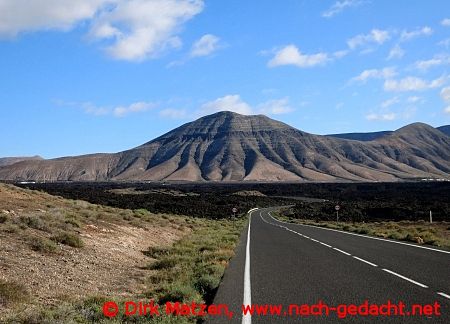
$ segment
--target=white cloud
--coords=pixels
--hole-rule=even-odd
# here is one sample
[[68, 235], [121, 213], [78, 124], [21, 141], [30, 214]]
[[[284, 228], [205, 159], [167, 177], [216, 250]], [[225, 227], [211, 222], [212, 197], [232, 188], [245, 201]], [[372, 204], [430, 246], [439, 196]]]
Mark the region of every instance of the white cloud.
[[330, 18], [340, 13], [347, 8], [354, 7], [355, 7], [364, 3], [363, 1], [357, 0], [340, 0], [342, 1], [337, 1], [328, 9], [322, 13], [322, 17], [326, 18]]
[[385, 100], [386, 101], [382, 102], [380, 106], [383, 108], [387, 108], [400, 102], [400, 99], [397, 97], [393, 97], [393, 98]]
[[380, 45], [389, 40], [391, 36], [390, 35], [389, 31], [385, 30], [373, 29], [367, 34], [361, 34], [354, 37], [348, 40], [347, 43], [350, 49], [355, 49], [358, 47], [364, 46], [368, 44], [372, 44], [374, 43]]
[[201, 115], [209, 114], [222, 111], [230, 111], [242, 114], [252, 114], [252, 108], [245, 102], [241, 99], [239, 95], [228, 95], [206, 103], [201, 106], [200, 111]]
[[424, 36], [430, 36], [433, 32], [433, 31], [430, 27], [426, 26], [424, 27], [409, 31], [407, 30], [402, 31], [400, 38], [401, 41], [407, 41], [417, 37]]
[[349, 51], [347, 50], [339, 50], [341, 51], [337, 51], [333, 53], [333, 56], [339, 59], [344, 57], [349, 54]]
[[89, 37], [94, 40], [102, 41], [107, 53], [117, 59], [139, 61], [154, 57], [166, 49], [181, 47], [181, 41], [177, 35], [180, 31], [182, 25], [203, 10], [203, 0], [64, 0], [0, 0], [0, 37], [14, 37], [21, 33], [45, 30], [57, 30], [68, 31], [87, 21], [90, 26]]
[[418, 96], [411, 96], [407, 98], [407, 102], [410, 103], [416, 103], [423, 102], [423, 98]]
[[276, 115], [288, 113], [293, 111], [294, 110], [289, 104], [289, 99], [287, 98], [281, 98], [283, 99], [272, 100], [268, 101], [257, 106], [257, 109], [258, 113]]
[[442, 99], [446, 102], [450, 104], [450, 87], [446, 87], [442, 89], [440, 93]]
[[384, 82], [384, 91], [396, 92], [421, 91], [442, 86], [447, 79], [446, 75], [431, 81], [427, 81], [423, 79], [416, 77], [409, 76], [399, 80], [395, 80], [391, 79]]
[[437, 66], [443, 65], [450, 64], [450, 56], [448, 55], [437, 55], [432, 58], [433, 59], [417, 61], [414, 63], [414, 67], [419, 70], [424, 71], [426, 71], [431, 68]]
[[397, 44], [393, 47], [392, 47], [387, 58], [389, 60], [394, 59], [398, 59], [403, 57], [405, 53], [405, 51]]
[[257, 114], [264, 114], [275, 115], [288, 113], [294, 111], [294, 109], [290, 107], [288, 98], [284, 98], [266, 101], [255, 106], [254, 107], [242, 100], [239, 95], [228, 95], [203, 104], [198, 112], [199, 115], [205, 115], [223, 111], [230, 111], [246, 115]]
[[268, 67], [273, 67], [285, 65], [293, 65], [298, 67], [303, 68], [311, 67], [319, 65], [324, 65], [329, 59], [328, 54], [322, 52], [310, 55], [301, 53], [298, 48], [294, 45], [288, 45], [281, 49], [276, 52], [274, 57], [268, 62]]
[[86, 103], [80, 103], [79, 105], [83, 110], [86, 113], [91, 115], [98, 116], [108, 115], [110, 112], [109, 108], [93, 105], [95, 104], [88, 102], [84, 102]]
[[166, 49], [181, 47], [181, 41], [177, 35], [183, 23], [189, 20], [202, 11], [203, 7], [203, 0], [129, 0], [127, 1], [119, 0], [112, 9], [102, 11], [95, 20], [90, 35], [92, 38], [105, 41], [108, 44], [106, 50], [108, 54], [117, 59], [136, 61], [141, 61], [156, 56]]
[[449, 87], [445, 87], [441, 90], [440, 95], [443, 100], [448, 106], [445, 108], [444, 109], [444, 113], [450, 114], [450, 85]]
[[352, 82], [360, 82], [365, 83], [367, 80], [372, 79], [386, 79], [391, 78], [397, 75], [396, 69], [392, 67], [389, 67], [378, 70], [379, 69], [373, 69], [365, 70], [355, 77], [350, 80]]
[[99, 116], [108, 115], [112, 115], [116, 117], [123, 117], [132, 113], [136, 113], [143, 112], [147, 111], [157, 106], [157, 103], [145, 102], [136, 102], [131, 104], [127, 106], [119, 106], [115, 107], [101, 106], [96, 105], [90, 102], [71, 102], [57, 99], [52, 101], [58, 106], [78, 108], [82, 110], [86, 113], [92, 115]]
[[366, 114], [366, 119], [370, 121], [392, 121], [396, 119], [397, 117], [397, 115], [395, 113], [391, 112], [387, 113], [371, 113], [367, 115]]
[[75, 1], [71, 0], [0, 0], [0, 37], [14, 37], [23, 32], [30, 32], [42, 30], [59, 30], [66, 31], [75, 27], [75, 25], [82, 21], [94, 18], [95, 14], [108, 3], [114, 2], [110, 0], [79, 0]]
[[194, 43], [191, 49], [190, 56], [193, 57], [207, 56], [219, 49], [219, 43], [220, 39], [216, 36], [211, 34], [206, 34]]
[[113, 115], [117, 117], [123, 117], [129, 114], [133, 113], [144, 112], [149, 110], [154, 107], [155, 107], [155, 103], [143, 102], [137, 102], [131, 104], [127, 106], [119, 106], [114, 108], [113, 111]]
[[446, 38], [448, 39], [445, 39], [439, 42], [438, 43], [439, 46], [443, 46], [447, 48], [450, 47], [450, 38]]
[[450, 18], [446, 18], [442, 20], [441, 23], [442, 26], [446, 26], [446, 27], [450, 26]]
[[186, 110], [182, 109], [177, 109], [167, 108], [169, 109], [164, 109], [159, 112], [159, 115], [162, 117], [174, 119], [183, 119], [187, 117], [188, 115]]

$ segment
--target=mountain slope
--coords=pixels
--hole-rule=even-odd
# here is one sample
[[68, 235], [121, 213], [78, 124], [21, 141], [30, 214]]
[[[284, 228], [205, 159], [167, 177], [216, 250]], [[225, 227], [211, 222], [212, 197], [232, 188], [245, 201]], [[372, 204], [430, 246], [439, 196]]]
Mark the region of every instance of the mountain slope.
[[23, 161], [36, 160], [42, 160], [42, 157], [38, 156], [33, 156], [31, 157], [8, 157], [0, 158], [0, 167], [10, 165], [19, 162]]
[[262, 115], [254, 116], [245, 116], [229, 112], [220, 112], [181, 126], [151, 141], [133, 149], [113, 154], [98, 154], [39, 161], [24, 161], [0, 168], [0, 179], [49, 181], [64, 180], [176, 180], [199, 181], [337, 181], [342, 180], [365, 181], [395, 181], [400, 179], [430, 177], [449, 178], [450, 168], [450, 137], [426, 124], [413, 124], [369, 142], [354, 141], [310, 134], [306, 133]]
[[438, 130], [444, 133], [448, 136], [450, 136], [450, 125], [444, 125], [446, 126], [437, 127]]
[[327, 135], [325, 136], [331, 137], [345, 139], [363, 141], [371, 141], [393, 133], [392, 131], [381, 131], [377, 132], [359, 133], [352, 133], [332, 134]]

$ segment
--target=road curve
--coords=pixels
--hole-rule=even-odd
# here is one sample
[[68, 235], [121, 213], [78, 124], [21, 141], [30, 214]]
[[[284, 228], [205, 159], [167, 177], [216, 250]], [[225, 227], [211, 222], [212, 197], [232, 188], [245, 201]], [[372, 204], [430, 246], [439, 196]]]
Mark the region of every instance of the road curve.
[[[232, 319], [222, 316], [215, 316], [208, 319], [208, 323], [294, 323], [298, 322], [317, 323], [450, 323], [450, 254], [438, 249], [424, 249], [419, 246], [393, 243], [389, 240], [378, 240], [367, 237], [315, 227], [284, 223], [273, 218], [270, 213], [273, 208], [255, 210], [251, 214], [250, 227], [243, 232], [235, 256], [231, 261], [214, 300], [214, 304], [227, 304], [234, 314]], [[299, 316], [292, 307], [289, 315], [289, 305], [317, 305], [321, 301], [331, 308], [340, 305], [363, 305], [366, 300], [370, 304], [405, 303], [405, 312], [411, 311], [412, 304], [429, 305], [428, 312], [433, 307], [433, 315], [399, 316], [363, 316], [346, 314], [346, 318], [339, 318], [336, 310], [330, 310], [328, 315], [322, 310], [322, 315]], [[282, 305], [281, 315], [254, 315], [243, 318], [241, 309], [245, 296], [254, 305]], [[341, 307], [340, 316], [350, 311]], [[441, 315], [434, 315], [437, 308]]]

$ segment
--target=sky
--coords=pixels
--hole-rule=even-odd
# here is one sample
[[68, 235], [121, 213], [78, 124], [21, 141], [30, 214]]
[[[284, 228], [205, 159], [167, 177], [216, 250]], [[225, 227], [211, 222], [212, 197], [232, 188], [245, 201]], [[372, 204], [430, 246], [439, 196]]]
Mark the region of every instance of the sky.
[[307, 132], [321, 134], [394, 130], [414, 122], [425, 122], [435, 127], [450, 124], [450, 1], [446, 0], [256, 0], [226, 0], [0, 0], [0, 156], [23, 156], [40, 155], [46, 158], [101, 152], [117, 152], [140, 145], [185, 123], [218, 111], [227, 110], [249, 115], [264, 114]]

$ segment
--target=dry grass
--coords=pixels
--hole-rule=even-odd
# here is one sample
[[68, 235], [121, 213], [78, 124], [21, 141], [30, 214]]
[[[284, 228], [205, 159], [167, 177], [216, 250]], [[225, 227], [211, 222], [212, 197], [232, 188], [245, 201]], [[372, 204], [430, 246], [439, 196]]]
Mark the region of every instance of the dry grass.
[[[4, 252], [0, 251], [0, 259], [6, 262], [2, 276], [8, 281], [0, 281], [0, 322], [52, 323], [57, 322], [75, 322], [79, 323], [108, 322], [100, 311], [105, 300], [145, 300], [154, 299], [161, 303], [168, 301], [210, 301], [216, 290], [229, 260], [232, 256], [245, 220], [218, 221], [171, 215], [153, 214], [144, 209], [126, 210], [95, 205], [82, 201], [67, 200], [42, 193], [0, 184], [0, 245], [9, 246]], [[197, 318], [154, 318], [153, 323], [193, 323]], [[115, 322], [148, 322], [148, 319], [128, 318], [119, 315]], [[11, 199], [16, 199], [17, 205], [11, 203]], [[23, 282], [22, 286], [13, 282]]]

